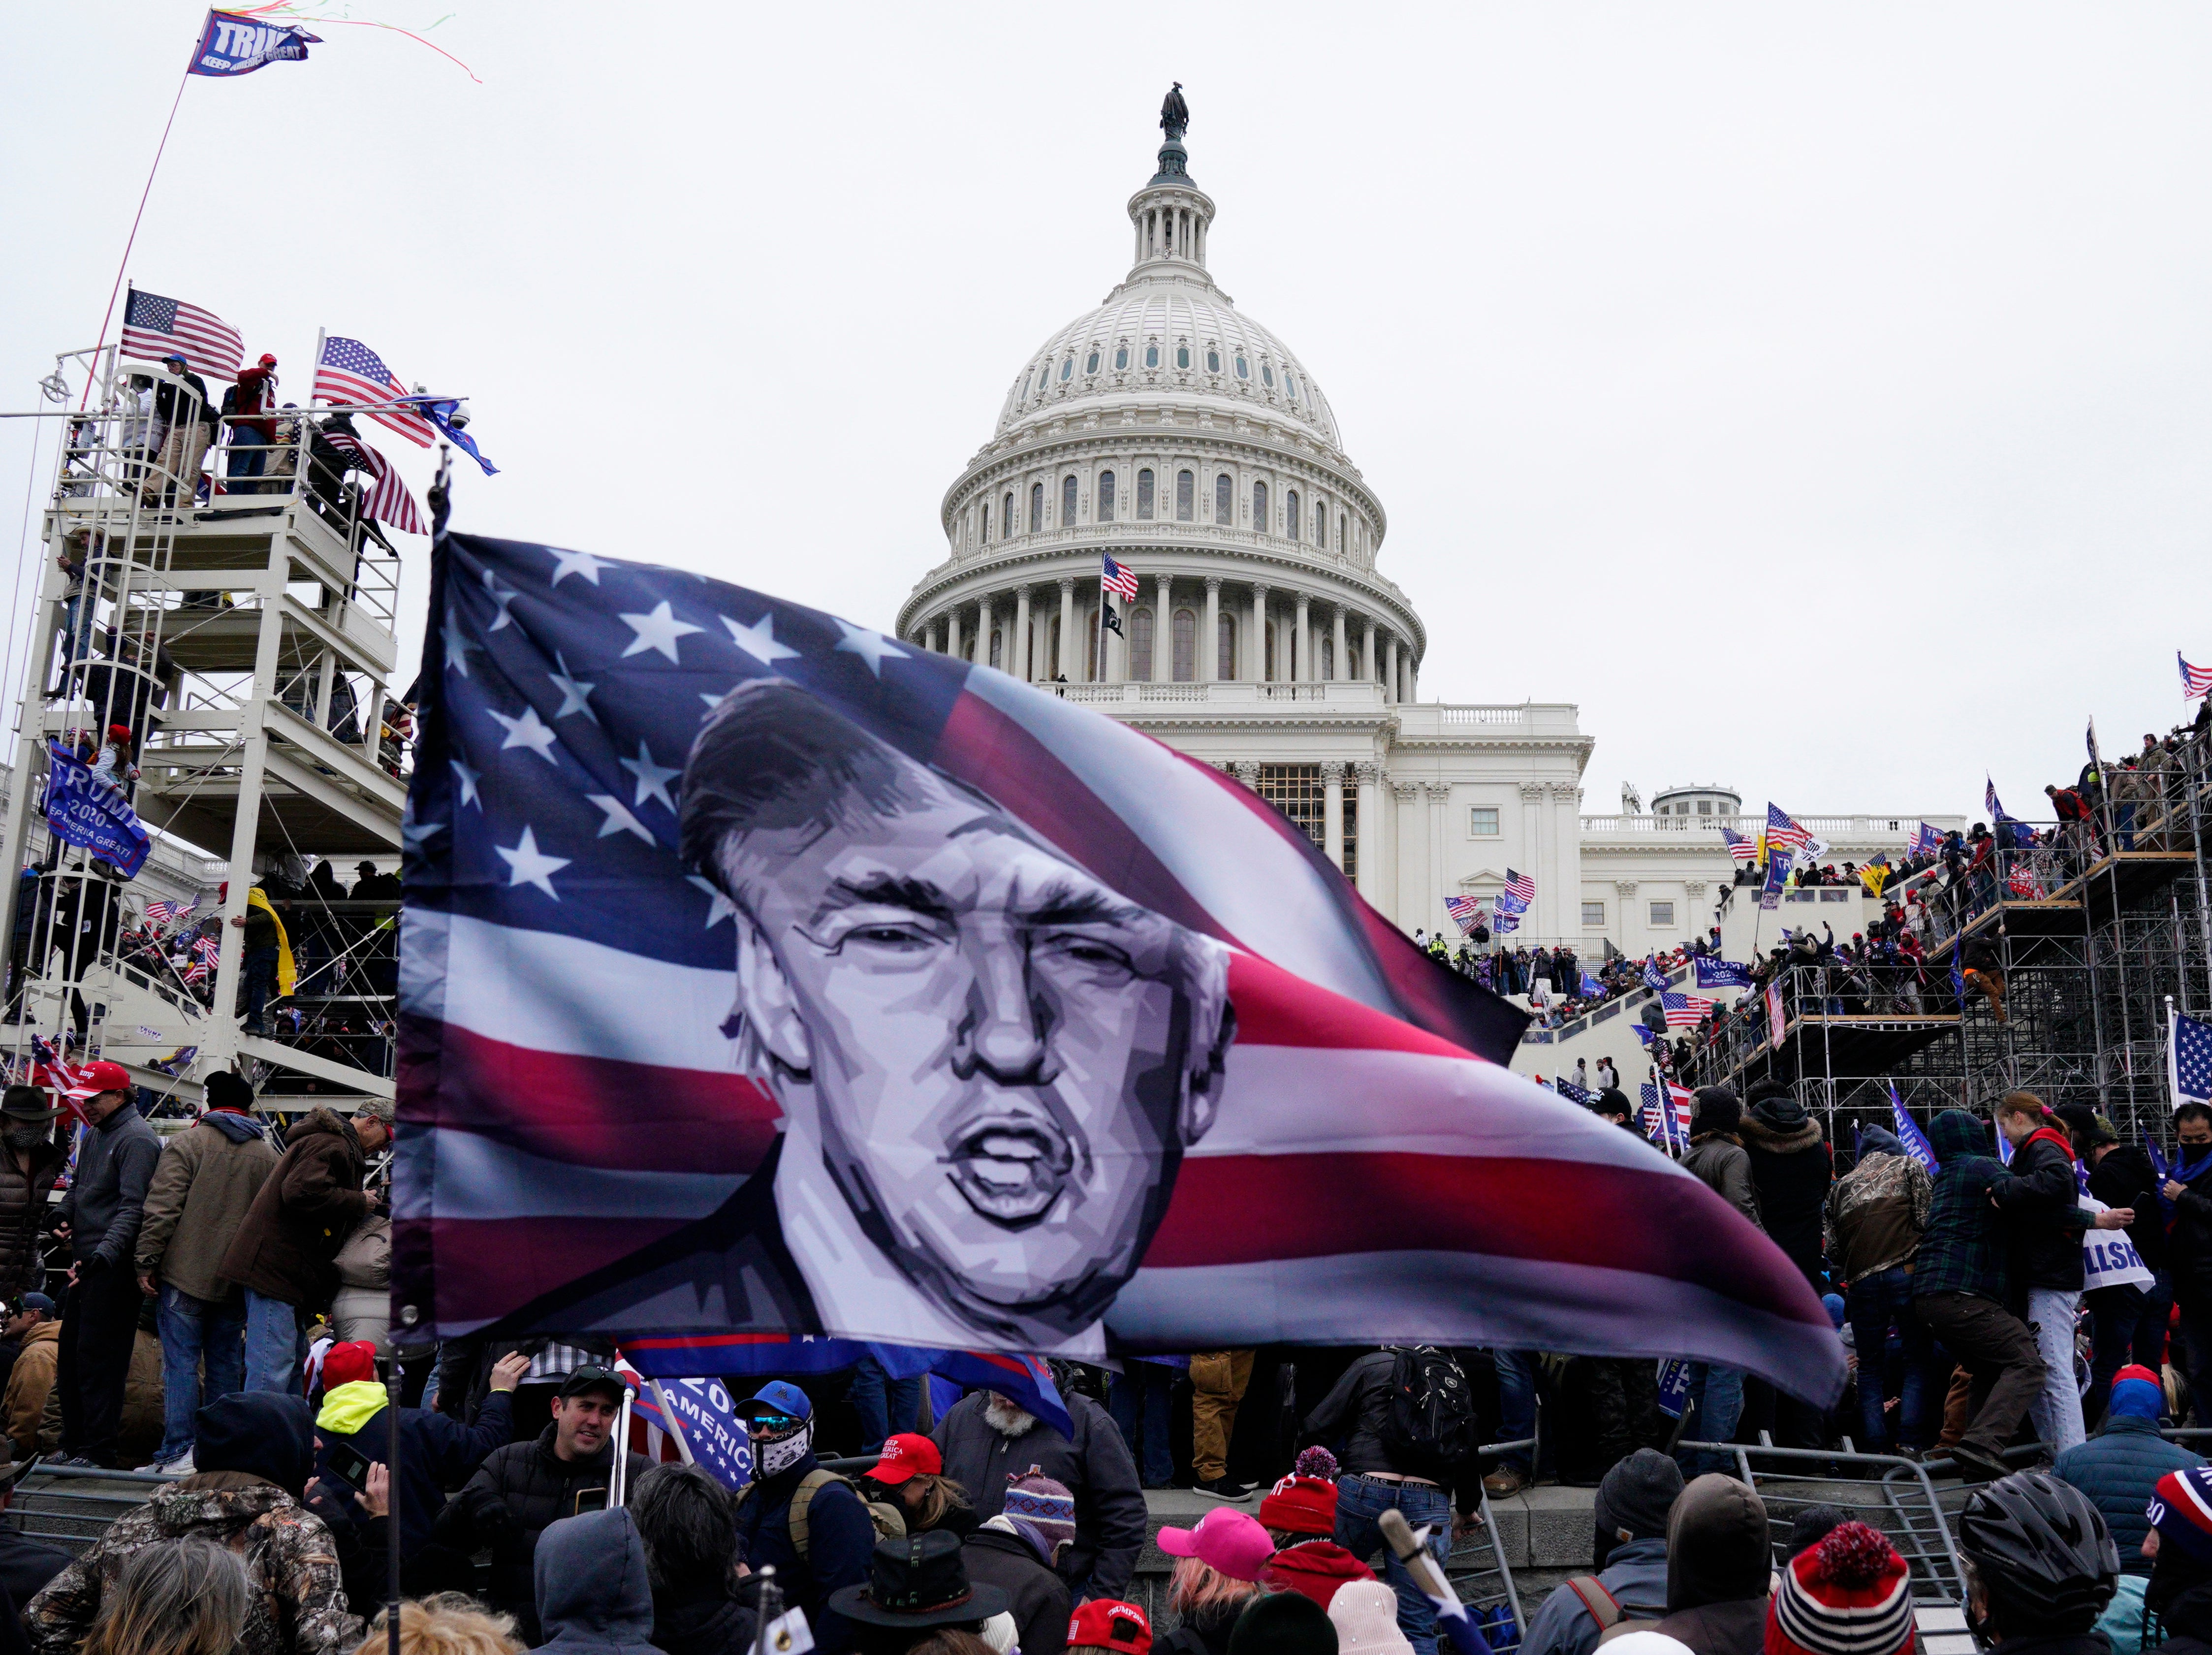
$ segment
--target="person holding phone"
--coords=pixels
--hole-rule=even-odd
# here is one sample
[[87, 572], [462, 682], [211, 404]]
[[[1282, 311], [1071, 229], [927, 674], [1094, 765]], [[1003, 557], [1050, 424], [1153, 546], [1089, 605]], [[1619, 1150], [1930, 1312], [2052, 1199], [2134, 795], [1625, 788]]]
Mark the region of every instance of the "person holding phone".
[[[437, 1537], [453, 1550], [467, 1553], [489, 1545], [494, 1556], [487, 1595], [495, 1609], [514, 1615], [531, 1646], [541, 1640], [534, 1600], [533, 1563], [539, 1536], [553, 1522], [607, 1506], [617, 1446], [612, 1439], [625, 1390], [622, 1383], [608, 1368], [586, 1365], [572, 1371], [552, 1405], [552, 1420], [533, 1440], [507, 1444], [491, 1451], [436, 1524]], [[653, 1463], [645, 1456], [624, 1449], [631, 1484]]]

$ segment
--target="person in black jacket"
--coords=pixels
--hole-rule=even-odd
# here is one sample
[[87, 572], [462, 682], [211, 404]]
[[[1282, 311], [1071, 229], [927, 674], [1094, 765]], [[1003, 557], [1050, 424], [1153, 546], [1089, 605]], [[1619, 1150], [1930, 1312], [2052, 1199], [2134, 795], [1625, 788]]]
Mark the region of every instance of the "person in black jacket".
[[629, 1492], [627, 1503], [644, 1545], [653, 1608], [653, 1646], [668, 1655], [746, 1655], [753, 1645], [758, 1619], [753, 1609], [740, 1603], [734, 1594], [738, 1537], [734, 1495], [710, 1476], [694, 1465], [661, 1464], [644, 1473]]
[[1028, 1520], [1002, 1514], [989, 1518], [963, 1538], [963, 1560], [970, 1580], [995, 1585], [1006, 1593], [1017, 1626], [1017, 1643], [1023, 1655], [1062, 1655], [1073, 1606], [1071, 1591], [1052, 1567], [1055, 1555], [1063, 1546]]
[[[2014, 1092], [2000, 1101], [1997, 1128], [2014, 1149], [2008, 1171], [1991, 1186], [1990, 1196], [2006, 1221], [2015, 1314], [2024, 1308], [2046, 1369], [2043, 1390], [2030, 1413], [2040, 1439], [2054, 1454], [2081, 1444], [2086, 1435], [2075, 1372], [2075, 1322], [2085, 1276], [2081, 1240], [2092, 1220], [2079, 1205], [2075, 1153], [2063, 1125], [2033, 1092]], [[2133, 1220], [2130, 1209], [2112, 1209], [2095, 1215], [2097, 1228], [2119, 1228]]]
[[1449, 1466], [1415, 1463], [1393, 1448], [1389, 1441], [1392, 1378], [1398, 1352], [1388, 1348], [1358, 1357], [1303, 1423], [1300, 1445], [1327, 1441], [1334, 1445], [1340, 1467], [1334, 1541], [1363, 1561], [1380, 1554], [1384, 1579], [1399, 1598], [1398, 1626], [1420, 1655], [1434, 1655], [1437, 1636], [1435, 1609], [1420, 1585], [1384, 1541], [1378, 1523], [1383, 1512], [1396, 1508], [1413, 1528], [1430, 1526], [1429, 1548], [1441, 1568], [1448, 1559], [1453, 1541], [1470, 1532], [1480, 1497], [1479, 1459]]
[[[754, 1456], [755, 1480], [738, 1494], [738, 1530], [746, 1563], [757, 1574], [764, 1565], [775, 1567], [786, 1604], [804, 1609], [820, 1655], [841, 1655], [854, 1645], [854, 1622], [830, 1607], [834, 1594], [868, 1581], [876, 1539], [872, 1518], [851, 1484], [818, 1465], [813, 1445], [815, 1420], [812, 1402], [798, 1386], [780, 1379], [765, 1384], [736, 1410], [747, 1424]], [[804, 1497], [805, 1523], [793, 1521]]]
[[[530, 1644], [540, 1641], [532, 1570], [539, 1536], [554, 1522], [604, 1505], [611, 1482], [615, 1449], [611, 1435], [623, 1394], [622, 1383], [605, 1369], [586, 1366], [572, 1372], [555, 1407], [553, 1420], [533, 1442], [509, 1444], [493, 1451], [436, 1522], [434, 1536], [451, 1550], [466, 1554], [489, 1544], [494, 1555], [487, 1597], [495, 1609], [515, 1615]], [[644, 1455], [627, 1454], [627, 1475], [633, 1483], [652, 1464]]]
[[2131, 1361], [2158, 1371], [2163, 1358], [2172, 1297], [2166, 1269], [2165, 1223], [2155, 1193], [2158, 1179], [2146, 1151], [2137, 1146], [2120, 1146], [2110, 1123], [2087, 1104], [2069, 1104], [2057, 1111], [2066, 1123], [2080, 1158], [2088, 1165], [2087, 1193], [2108, 1207], [2132, 1210], [2135, 1220], [2126, 1227], [2129, 1241], [2155, 1279], [2148, 1287], [2124, 1284], [2093, 1290], [2085, 1294], [2094, 1331], [2091, 1389], [2083, 1399], [2085, 1423], [2098, 1418], [2104, 1410], [2114, 1372]]
[[2166, 1231], [2168, 1276], [2179, 1311], [2181, 1360], [2191, 1380], [2196, 1420], [2200, 1426], [2212, 1425], [2212, 1106], [2186, 1102], [2174, 1111], [2175, 1156], [2166, 1179], [2158, 1187], [2162, 1209], [2170, 1215]]

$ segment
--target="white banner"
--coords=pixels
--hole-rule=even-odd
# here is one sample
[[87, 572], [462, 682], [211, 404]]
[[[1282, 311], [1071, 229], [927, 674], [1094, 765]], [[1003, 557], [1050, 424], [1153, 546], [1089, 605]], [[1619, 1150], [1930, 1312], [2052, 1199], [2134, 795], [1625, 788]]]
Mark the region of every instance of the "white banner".
[[[2083, 1244], [2085, 1275], [2084, 1291], [2123, 1285], [2149, 1286], [2154, 1280], [2154, 1273], [2143, 1263], [2124, 1230], [2101, 1230], [2092, 1227], [2085, 1234]], [[2108, 1210], [2106, 1204], [2085, 1194], [2077, 1197], [2081, 1208], [2094, 1215]]]

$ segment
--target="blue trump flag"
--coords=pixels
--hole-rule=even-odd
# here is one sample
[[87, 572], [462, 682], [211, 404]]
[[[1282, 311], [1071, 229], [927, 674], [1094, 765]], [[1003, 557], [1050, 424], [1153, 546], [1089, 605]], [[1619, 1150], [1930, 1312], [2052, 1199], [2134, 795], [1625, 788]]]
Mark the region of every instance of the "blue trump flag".
[[484, 456], [460, 424], [454, 423], [461, 405], [459, 399], [419, 396], [398, 399], [410, 405], [449, 440], [459, 447], [479, 465], [485, 475], [497, 475], [498, 468]]
[[1750, 968], [1747, 965], [1729, 961], [1712, 956], [1698, 956], [1694, 961], [1696, 986], [1700, 989], [1729, 987], [1747, 988], [1751, 986]]
[[1792, 863], [1792, 853], [1780, 848], [1770, 848], [1766, 874], [1761, 887], [1759, 906], [1763, 910], [1771, 911], [1778, 908]]
[[1643, 973], [1643, 981], [1644, 985], [1656, 991], [1665, 992], [1671, 985], [1668, 977], [1659, 966], [1655, 957], [1647, 957]]
[[1939, 1168], [1929, 1141], [1903, 1104], [1893, 1083], [1889, 1088], [1895, 1131], [1907, 1155], [1921, 1165], [1932, 1177]]
[[1595, 998], [1603, 996], [1604, 989], [1602, 983], [1585, 970], [1580, 973], [1579, 993], [1585, 997]]
[[45, 812], [49, 830], [63, 842], [90, 850], [115, 867], [126, 879], [136, 877], [150, 852], [150, 836], [120, 792], [94, 776], [88, 767], [65, 746], [49, 743], [51, 758]]
[[297, 27], [213, 9], [209, 12], [188, 74], [213, 77], [233, 77], [254, 72], [271, 63], [307, 60], [308, 45], [322, 43], [321, 39]]

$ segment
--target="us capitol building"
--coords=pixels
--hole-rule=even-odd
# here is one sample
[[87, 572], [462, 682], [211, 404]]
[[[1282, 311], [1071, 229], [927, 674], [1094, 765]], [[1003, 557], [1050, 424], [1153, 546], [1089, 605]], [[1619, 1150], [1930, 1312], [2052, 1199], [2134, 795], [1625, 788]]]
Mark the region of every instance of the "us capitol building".
[[[1580, 779], [1593, 747], [1571, 703], [1450, 704], [1418, 698], [1427, 631], [1410, 599], [1381, 567], [1387, 513], [1346, 451], [1327, 397], [1303, 361], [1216, 286], [1208, 265], [1215, 204], [1187, 172], [1187, 111], [1178, 87], [1164, 105], [1157, 173], [1128, 202], [1133, 265], [1102, 303], [1056, 332], [1019, 367], [991, 435], [943, 497], [946, 557], [918, 582], [897, 613], [900, 637], [1053, 687], [1232, 775], [1281, 808], [1340, 866], [1368, 901], [1405, 929], [1450, 928], [1446, 895], [1494, 898], [1510, 868], [1535, 879], [1535, 899], [1516, 940], [1571, 942], [1595, 955], [1606, 940], [1632, 954], [1686, 940], [1705, 927], [1733, 867], [1716, 826], [1736, 824], [1740, 800], [1723, 787], [1677, 788], [1613, 817], [1582, 817]], [[1842, 859], [1900, 847], [1915, 818], [1890, 815], [1803, 819]], [[1121, 631], [1100, 628], [1102, 553], [1134, 571], [1140, 595], [1113, 605]]]

